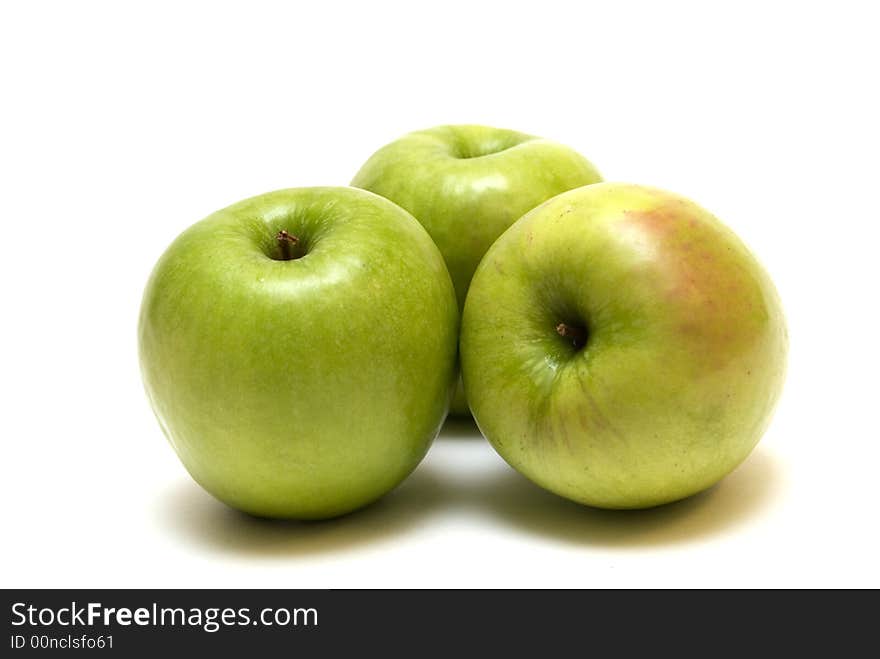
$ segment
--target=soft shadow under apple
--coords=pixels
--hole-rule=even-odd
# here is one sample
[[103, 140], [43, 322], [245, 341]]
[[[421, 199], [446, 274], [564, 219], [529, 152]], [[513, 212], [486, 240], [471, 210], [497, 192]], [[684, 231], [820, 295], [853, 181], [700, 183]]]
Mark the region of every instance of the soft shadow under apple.
[[[433, 450], [452, 452], [428, 458], [400, 487], [372, 506], [336, 519], [318, 522], [292, 522], [254, 518], [230, 509], [187, 480], [175, 485], [160, 500], [156, 514], [161, 525], [190, 544], [218, 552], [281, 558], [345, 552], [368, 544], [388, 542], [429, 522], [432, 515], [448, 511], [454, 514], [465, 511], [485, 514], [487, 525], [504, 525], [538, 538], [586, 546], [612, 546], [626, 548], [669, 545], [691, 542], [730, 531], [776, 501], [784, 479], [783, 467], [769, 451], [759, 450], [718, 485], [690, 499], [648, 510], [630, 511], [608, 511], [581, 506], [544, 491], [501, 463], [498, 456], [474, 455], [478, 444], [450, 442]], [[472, 469], [467, 477], [454, 473], [456, 460], [472, 461], [475, 456], [487, 469]]]
[[363, 509], [335, 519], [309, 522], [262, 519], [239, 512], [219, 502], [190, 480], [182, 480], [167, 491], [158, 503], [156, 513], [159, 524], [189, 544], [215, 551], [265, 557], [293, 557], [314, 554], [330, 554], [354, 549], [365, 544], [389, 541], [427, 521], [430, 513], [443, 499], [442, 487], [429, 466], [423, 464], [402, 485], [379, 501]]
[[782, 467], [770, 452], [758, 450], [730, 475], [712, 488], [682, 501], [646, 510], [603, 510], [581, 506], [546, 492], [511, 470], [498, 475], [492, 482], [486, 483], [480, 497], [491, 513], [513, 527], [533, 535], [584, 545], [630, 547], [634, 548], [690, 542], [732, 530], [738, 525], [757, 516], [760, 511], [778, 498], [784, 476]]

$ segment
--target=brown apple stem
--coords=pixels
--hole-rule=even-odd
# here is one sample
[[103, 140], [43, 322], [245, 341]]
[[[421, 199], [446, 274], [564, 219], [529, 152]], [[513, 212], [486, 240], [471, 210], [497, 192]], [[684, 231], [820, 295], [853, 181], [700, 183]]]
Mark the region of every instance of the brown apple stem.
[[291, 246], [296, 246], [299, 242], [299, 238], [289, 233], [285, 230], [281, 230], [276, 235], [276, 239], [279, 244], [282, 260], [290, 260], [294, 257], [291, 252]]
[[556, 325], [556, 331], [561, 337], [569, 339], [574, 347], [578, 349], [586, 343], [587, 335], [586, 330], [582, 327], [567, 324], [563, 322]]

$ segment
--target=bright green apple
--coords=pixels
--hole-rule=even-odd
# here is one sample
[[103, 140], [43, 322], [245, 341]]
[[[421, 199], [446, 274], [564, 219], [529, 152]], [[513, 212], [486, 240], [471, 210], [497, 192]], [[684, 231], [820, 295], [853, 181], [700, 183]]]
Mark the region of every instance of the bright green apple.
[[787, 333], [779, 298], [767, 274], [736, 235], [700, 206], [682, 197], [650, 187], [604, 183], [563, 193], [526, 214], [489, 249], [473, 279], [463, 315], [460, 348], [465, 392], [479, 427], [502, 457], [534, 483], [576, 502], [606, 508], [641, 508], [678, 500], [710, 487], [744, 460], [762, 436], [781, 391], [786, 363]]
[[[353, 179], [352, 185], [380, 194], [412, 213], [427, 230], [442, 253], [452, 278], [460, 308], [463, 307], [473, 273], [488, 248], [509, 226], [526, 212], [556, 194], [601, 180], [599, 173], [589, 161], [572, 149], [557, 143], [515, 131], [474, 125], [454, 125], [413, 132], [385, 146], [371, 156]], [[452, 414], [467, 414], [467, 403], [459, 389], [452, 405]]]
[[140, 361], [147, 393], [163, 430], [191, 476], [209, 492], [231, 506], [259, 516], [307, 519], [337, 516], [370, 503], [393, 488], [412, 471], [426, 453], [446, 414], [456, 370], [458, 314], [454, 291], [441, 256], [426, 232], [409, 214], [380, 196], [352, 188], [301, 188], [274, 192], [239, 202], [195, 224], [178, 237], [157, 263], [145, 291], [139, 322]]

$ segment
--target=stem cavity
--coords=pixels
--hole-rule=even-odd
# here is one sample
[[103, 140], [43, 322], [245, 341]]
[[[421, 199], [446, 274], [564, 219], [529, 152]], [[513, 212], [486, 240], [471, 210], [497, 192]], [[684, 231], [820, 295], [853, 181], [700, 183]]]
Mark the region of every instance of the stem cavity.
[[561, 321], [556, 327], [557, 334], [562, 337], [568, 340], [576, 350], [581, 349], [587, 342], [588, 334], [585, 328], [577, 325], [570, 325]]

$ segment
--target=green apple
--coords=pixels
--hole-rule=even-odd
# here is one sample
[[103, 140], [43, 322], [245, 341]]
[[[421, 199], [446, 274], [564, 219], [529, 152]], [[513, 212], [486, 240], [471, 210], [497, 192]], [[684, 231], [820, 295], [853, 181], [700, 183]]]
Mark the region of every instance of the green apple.
[[710, 487], [745, 459], [765, 431], [784, 382], [788, 335], [778, 295], [768, 275], [736, 235], [700, 206], [682, 197], [650, 187], [604, 183], [563, 193], [526, 214], [491, 247], [474, 276], [462, 318], [460, 350], [465, 391], [479, 428], [509, 464], [540, 486], [574, 501], [603, 508], [642, 508], [681, 499]]
[[[411, 133], [383, 147], [370, 157], [353, 179], [352, 185], [377, 193], [391, 200], [414, 215], [428, 231], [445, 259], [455, 288], [459, 306], [463, 307], [473, 273], [488, 248], [510, 225], [530, 209], [561, 192], [600, 181], [600, 175], [590, 162], [572, 149], [557, 143], [515, 131], [474, 125], [440, 126]], [[468, 414], [467, 404], [459, 388], [452, 405], [452, 414]]]
[[140, 361], [147, 394], [162, 428], [187, 470], [208, 492], [233, 507], [258, 516], [311, 519], [341, 515], [374, 501], [400, 483], [424, 457], [446, 414], [456, 370], [458, 312], [453, 288], [440, 253], [426, 232], [408, 213], [381, 197], [362, 190], [330, 187], [283, 190], [248, 199], [211, 215], [182, 233], [159, 260], [146, 287], [139, 322]]

